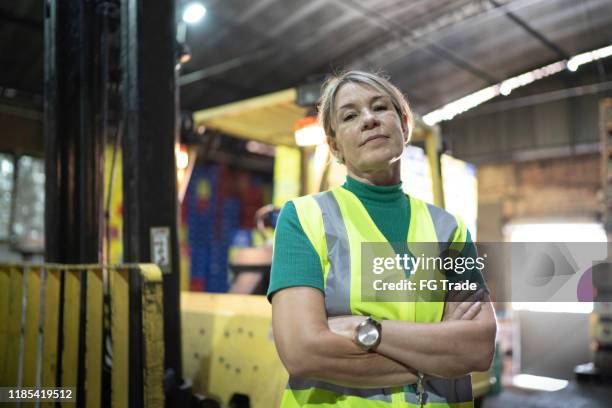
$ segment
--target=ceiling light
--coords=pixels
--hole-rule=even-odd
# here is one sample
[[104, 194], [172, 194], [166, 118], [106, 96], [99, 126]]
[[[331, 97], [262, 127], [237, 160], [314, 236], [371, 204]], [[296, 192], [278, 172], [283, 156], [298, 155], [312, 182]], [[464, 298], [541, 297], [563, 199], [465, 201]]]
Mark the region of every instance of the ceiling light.
[[295, 131], [295, 138], [297, 146], [315, 146], [321, 144], [325, 142], [325, 135], [322, 128], [317, 125], [311, 125]]
[[488, 87], [459, 99], [446, 105], [441, 108], [423, 116], [423, 120], [427, 125], [432, 126], [444, 120], [449, 120], [457, 115], [481, 104], [493, 98], [499, 94], [498, 85]]
[[316, 116], [307, 116], [297, 121], [294, 128], [294, 133], [296, 144], [299, 146], [315, 146], [325, 142], [325, 134], [323, 128], [319, 125]]
[[574, 56], [567, 61], [567, 69], [573, 72], [575, 72], [581, 65], [610, 56], [612, 55], [612, 45], [584, 53]]
[[184, 22], [189, 24], [193, 24], [197, 23], [202, 20], [202, 19], [206, 13], [206, 8], [202, 4], [198, 3], [191, 3], [184, 10], [182, 18]]
[[567, 68], [570, 71], [574, 72], [582, 65], [593, 61], [612, 56], [612, 44], [605, 47], [584, 53], [576, 55], [568, 60], [558, 61], [553, 63], [508, 79], [498, 84], [493, 85], [463, 97], [455, 101], [445, 105], [423, 116], [422, 118], [426, 125], [432, 126], [442, 121], [450, 120], [457, 115], [475, 107], [499, 95], [508, 95], [513, 90], [538, 80], [557, 73]]
[[499, 90], [500, 94], [504, 96], [506, 96], [510, 94], [512, 90], [511, 86], [506, 82], [503, 82], [500, 87]]
[[572, 72], [574, 72], [578, 70], [579, 65], [574, 59], [570, 59], [567, 63], [567, 69]]
[[180, 145], [178, 143], [175, 147], [176, 165], [178, 169], [183, 170], [187, 168], [189, 163], [189, 156], [187, 148], [185, 145]]

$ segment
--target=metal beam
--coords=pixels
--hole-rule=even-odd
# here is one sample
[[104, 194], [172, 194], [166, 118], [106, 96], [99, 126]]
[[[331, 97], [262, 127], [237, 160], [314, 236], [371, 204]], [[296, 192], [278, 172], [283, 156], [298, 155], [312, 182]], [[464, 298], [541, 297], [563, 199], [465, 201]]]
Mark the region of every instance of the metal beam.
[[435, 205], [445, 209], [445, 203], [441, 172], [440, 153], [441, 155], [441, 143], [440, 128], [436, 126], [437, 127], [425, 129], [424, 133], [426, 154], [429, 162], [431, 172], [433, 199]]
[[291, 13], [275, 26], [270, 28], [267, 34], [270, 36], [277, 37], [283, 32], [291, 28], [316, 11], [324, 6], [327, 2], [327, 0], [311, 0], [311, 1], [303, 3], [298, 9]]
[[[504, 9], [515, 11], [529, 7], [541, 0], [503, 0], [508, 4], [504, 4], [503, 8], [496, 8], [486, 1], [482, 0], [482, 2], [465, 4], [459, 13], [446, 14], [437, 17], [432, 21], [414, 30], [410, 30], [402, 37], [371, 42], [366, 49], [352, 50], [338, 58], [347, 61], [346, 66], [358, 68], [366, 67], [370, 64], [376, 64], [383, 60], [387, 64], [405, 57], [414, 50], [420, 49], [445, 37], [460, 36], [461, 25], [467, 24], [471, 26], [476, 26], [484, 24], [497, 17], [501, 16]], [[441, 26], [442, 22], [446, 23]]]
[[[45, 30], [45, 107], [44, 116], [46, 181], [45, 192], [45, 261], [57, 263], [99, 263], [101, 253], [101, 236], [100, 219], [102, 199], [102, 137], [96, 115], [99, 108], [99, 88], [94, 74], [98, 68], [98, 63], [94, 56], [98, 36], [94, 7], [91, 2], [67, 2], [59, 0], [49, 0], [46, 5]], [[76, 366], [77, 372], [70, 372], [77, 383], [61, 385], [77, 387], [77, 405], [81, 406], [85, 402], [84, 371], [84, 361], [80, 360]], [[85, 350], [84, 337], [85, 310], [80, 310], [75, 318], [79, 319], [77, 344], [79, 355], [83, 355]], [[85, 281], [81, 279], [79, 294], [82, 302], [88, 293]], [[62, 357], [57, 360], [58, 368], [57, 373], [62, 373], [61, 367], [67, 360]], [[65, 339], [60, 334], [59, 346], [62, 350]], [[62, 289], [63, 296], [72, 301], [68, 293]], [[66, 321], [73, 324], [78, 322]]]
[[477, 108], [472, 111], [462, 114], [462, 118], [476, 117], [482, 115], [502, 112], [506, 112], [513, 109], [517, 109], [540, 104], [563, 100], [569, 100], [576, 97], [588, 95], [606, 94], [612, 91], [612, 81], [608, 81], [598, 83], [573, 87], [569, 87], [562, 89], [520, 97], [488, 103]]
[[[218, 13], [215, 17], [220, 27], [209, 34], [206, 38], [206, 47], [213, 47], [219, 43], [225, 36], [235, 31], [239, 26], [241, 30], [244, 30], [246, 26], [246, 21], [252, 18], [266, 9], [276, 2], [276, 0], [259, 0], [257, 1], [251, 1], [244, 7], [239, 10], [234, 10], [230, 18], [222, 19], [218, 19], [221, 17]], [[197, 58], [196, 54], [193, 58]], [[184, 5], [187, 2], [183, 2]], [[192, 61], [193, 64], [196, 61]]]
[[[123, 186], [124, 208], [124, 261], [129, 262], [158, 262], [163, 272], [164, 355], [166, 373], [172, 373], [179, 384], [182, 378], [180, 306], [180, 279], [177, 225], [178, 201], [176, 180], [175, 145], [178, 135], [178, 101], [176, 73], [176, 28], [174, 0], [156, 0], [154, 8], [147, 0], [121, 0], [121, 25], [122, 37], [121, 46], [123, 101]], [[162, 260], [155, 257], [151, 247], [153, 228], [163, 227], [168, 233], [165, 237], [165, 246], [169, 253], [169, 259]], [[144, 399], [142, 392], [143, 371], [130, 370], [130, 381], [137, 381], [141, 386], [130, 388], [130, 407], [142, 407]], [[130, 313], [135, 320], [142, 313], [137, 304], [138, 292], [131, 292]], [[130, 359], [142, 359], [142, 351], [136, 342], [130, 340]], [[170, 398], [167, 406], [180, 405]], [[130, 279], [140, 280], [137, 275], [130, 275]], [[130, 288], [141, 287], [132, 281]]]
[[[345, 1], [333, 0], [338, 4], [358, 11], [366, 18], [374, 21], [382, 29], [392, 35], [398, 37], [400, 41], [412, 45], [422, 42], [422, 40], [416, 40], [411, 38], [411, 31], [407, 29], [402, 25], [373, 9], [366, 7], [362, 4], [352, 0]], [[425, 49], [432, 54], [439, 58], [444, 59], [456, 66], [487, 82], [491, 85], [498, 83], [499, 79], [482, 70], [459, 56], [453, 52], [440, 45], [428, 42], [426, 42]]]
[[554, 52], [562, 59], [569, 59], [570, 55], [564, 50], [537, 30], [531, 27], [530, 25], [515, 14], [507, 9], [506, 7], [495, 0], [489, 0], [489, 2], [497, 8], [502, 8], [506, 17], [525, 30], [526, 32], [546, 46], [548, 48]]
[[253, 61], [265, 58], [276, 52], [274, 48], [266, 47], [232, 59], [224, 61], [218, 64], [185, 74], [180, 77], [179, 82], [180, 86], [184, 86], [225, 72], [242, 66]]

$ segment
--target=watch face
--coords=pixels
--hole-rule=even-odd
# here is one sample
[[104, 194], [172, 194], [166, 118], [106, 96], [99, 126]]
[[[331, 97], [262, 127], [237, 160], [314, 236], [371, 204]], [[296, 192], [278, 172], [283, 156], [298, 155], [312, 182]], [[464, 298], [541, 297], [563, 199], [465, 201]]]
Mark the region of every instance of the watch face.
[[376, 327], [372, 324], [367, 324], [362, 326], [359, 331], [357, 335], [358, 341], [365, 346], [368, 347], [374, 346], [378, 340], [379, 336], [379, 332]]

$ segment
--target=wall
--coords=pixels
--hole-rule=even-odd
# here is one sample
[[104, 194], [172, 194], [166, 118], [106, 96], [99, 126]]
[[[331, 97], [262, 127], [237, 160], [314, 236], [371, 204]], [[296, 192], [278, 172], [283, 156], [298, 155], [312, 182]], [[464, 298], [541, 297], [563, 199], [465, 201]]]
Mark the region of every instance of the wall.
[[[549, 221], [597, 220], [601, 210], [601, 205], [599, 200], [600, 180], [599, 174], [600, 158], [596, 153], [563, 158], [533, 161], [483, 165], [478, 166], [478, 242], [504, 242], [503, 226], [513, 221], [532, 221], [536, 222]], [[487, 283], [500, 299], [504, 297], [503, 286], [489, 277]], [[498, 312], [506, 311], [506, 305], [500, 303], [497, 307]], [[496, 265], [495, 268], [503, 268], [503, 265]]]
[[[600, 202], [598, 198], [601, 182], [599, 174], [600, 157], [597, 153], [570, 157], [543, 160], [482, 165], [478, 166], [479, 198], [478, 241], [500, 242], [504, 239], [502, 229], [506, 223], [519, 219], [548, 220], [553, 219], [596, 219], [600, 211]], [[515, 346], [516, 369], [523, 373], [558, 378], [572, 379], [574, 366], [590, 361], [588, 330], [588, 314], [551, 313], [520, 311], [514, 315], [515, 337], [518, 341]], [[506, 304], [497, 304], [496, 309], [500, 317], [507, 308]], [[546, 339], [564, 339], [551, 345]], [[487, 282], [491, 288], [497, 288], [497, 282]]]
[[597, 219], [602, 209], [599, 196], [601, 187], [600, 170], [600, 156], [596, 154], [586, 154], [571, 157], [532, 161], [482, 165], [478, 166], [479, 226], [478, 236], [480, 241], [497, 241], [501, 239], [501, 227], [510, 220], [523, 219], [580, 218]]
[[597, 152], [599, 147], [598, 114], [599, 101], [603, 98], [612, 96], [612, 81], [606, 75], [605, 71], [612, 72], [612, 59], [599, 71], [597, 64], [590, 64], [573, 73], [566, 71], [513, 91], [508, 97], [500, 96], [441, 125], [445, 144], [455, 157], [477, 164], [529, 160], [543, 158], [550, 158]]

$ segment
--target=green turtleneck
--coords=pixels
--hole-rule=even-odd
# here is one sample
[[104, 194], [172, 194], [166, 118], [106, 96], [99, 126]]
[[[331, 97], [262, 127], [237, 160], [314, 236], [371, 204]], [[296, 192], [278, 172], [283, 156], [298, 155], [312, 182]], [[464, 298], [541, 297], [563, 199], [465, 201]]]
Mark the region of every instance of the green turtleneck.
[[[310, 286], [324, 291], [323, 273], [318, 255], [304, 232], [297, 215], [296, 209], [292, 201], [288, 201], [282, 209], [278, 219], [275, 235], [274, 251], [268, 295], [269, 300], [273, 293], [281, 289], [296, 286]], [[410, 217], [410, 210], [409, 201], [401, 187], [402, 183], [388, 186], [379, 186], [369, 185], [358, 181], [348, 176], [342, 187], [351, 192], [359, 199], [376, 225], [388, 241], [392, 243], [406, 242]], [[468, 232], [466, 247], [476, 252]]]

